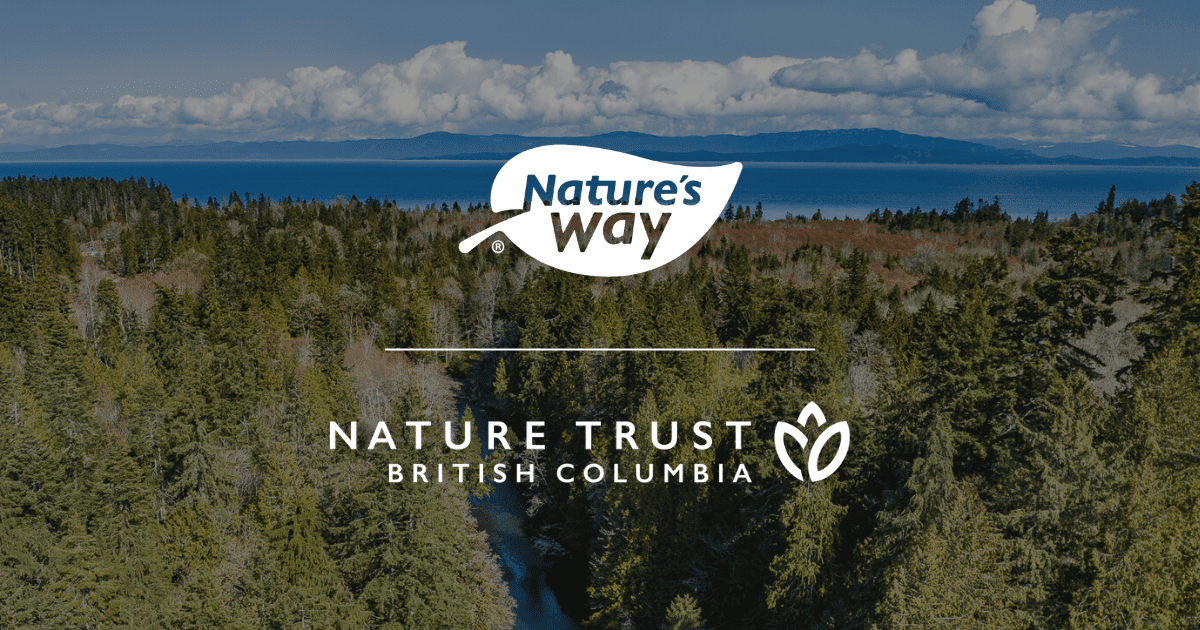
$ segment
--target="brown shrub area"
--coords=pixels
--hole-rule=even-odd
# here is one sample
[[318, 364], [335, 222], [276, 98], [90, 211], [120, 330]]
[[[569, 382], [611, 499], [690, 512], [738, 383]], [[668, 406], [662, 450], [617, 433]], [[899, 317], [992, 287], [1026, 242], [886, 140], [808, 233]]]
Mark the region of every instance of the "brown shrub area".
[[875, 263], [870, 266], [870, 271], [881, 278], [885, 291], [890, 291], [894, 286], [899, 286], [902, 291], [909, 291], [918, 283], [919, 277], [910, 274], [902, 269], [887, 269], [880, 264]]
[[948, 251], [954, 247], [949, 241], [935, 242], [928, 238], [920, 238], [907, 234], [890, 234], [877, 225], [863, 222], [840, 220], [827, 220], [795, 225], [782, 225], [778, 223], [747, 224], [741, 223], [714, 225], [713, 238], [716, 243], [724, 236], [731, 243], [747, 246], [755, 254], [789, 255], [800, 245], [823, 246], [835, 251], [846, 245], [884, 256], [895, 255], [902, 257], [910, 256], [919, 245], [930, 243], [937, 247]]
[[411, 363], [402, 352], [387, 352], [377, 349], [368, 337], [358, 340], [347, 347], [344, 356], [344, 363], [353, 372], [361, 372], [377, 379], [394, 378], [398, 365], [406, 365]]
[[118, 278], [114, 279], [123, 308], [133, 311], [139, 319], [140, 325], [145, 326], [149, 321], [150, 312], [155, 303], [155, 294], [157, 286], [149, 274], [141, 274], [131, 278]]
[[199, 292], [203, 285], [202, 277], [193, 270], [182, 269], [178, 269], [167, 273], [158, 273], [153, 275], [153, 281], [155, 285], [175, 290], [195, 294]]

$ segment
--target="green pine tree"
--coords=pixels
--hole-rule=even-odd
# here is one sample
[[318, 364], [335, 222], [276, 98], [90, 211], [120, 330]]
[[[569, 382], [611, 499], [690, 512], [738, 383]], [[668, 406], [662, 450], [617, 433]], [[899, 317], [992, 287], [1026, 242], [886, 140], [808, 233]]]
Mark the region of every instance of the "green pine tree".
[[665, 622], [661, 625], [662, 630], [707, 630], [706, 623], [702, 616], [702, 612], [696, 601], [690, 594], [679, 594], [668, 607]]
[[930, 523], [922, 528], [900, 563], [890, 575], [888, 591], [879, 606], [879, 628], [1023, 628], [1027, 625], [1018, 612], [1020, 600], [1017, 590], [1009, 582], [1006, 559], [1008, 544], [996, 528], [970, 482], [964, 481], [957, 484]]

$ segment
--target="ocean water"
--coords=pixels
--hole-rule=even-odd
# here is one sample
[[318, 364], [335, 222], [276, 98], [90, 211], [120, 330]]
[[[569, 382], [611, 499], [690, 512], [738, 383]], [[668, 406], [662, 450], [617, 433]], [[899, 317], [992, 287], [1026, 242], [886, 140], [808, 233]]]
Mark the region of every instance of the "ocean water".
[[[736, 206], [762, 203], [766, 218], [780, 218], [789, 213], [810, 216], [819, 209], [824, 217], [862, 217], [875, 208], [948, 210], [962, 197], [990, 200], [999, 195], [1001, 207], [1015, 218], [1046, 210], [1053, 219], [1089, 212], [1105, 199], [1110, 186], [1116, 185], [1118, 202], [1133, 197], [1144, 201], [1171, 193], [1178, 197], [1187, 185], [1200, 178], [1200, 167], [1177, 167], [1024, 165], [1020, 166], [796, 163], [748, 163], [730, 201]], [[416, 161], [262, 162], [116, 162], [0, 163], [0, 178], [19, 174], [42, 177], [87, 176], [116, 178], [143, 177], [166, 183], [176, 198], [186, 195], [192, 199], [227, 198], [231, 192], [280, 198], [331, 200], [341, 197], [392, 199], [404, 207], [458, 202], [463, 206], [488, 200], [493, 178], [502, 165], [501, 161], [420, 160]]]

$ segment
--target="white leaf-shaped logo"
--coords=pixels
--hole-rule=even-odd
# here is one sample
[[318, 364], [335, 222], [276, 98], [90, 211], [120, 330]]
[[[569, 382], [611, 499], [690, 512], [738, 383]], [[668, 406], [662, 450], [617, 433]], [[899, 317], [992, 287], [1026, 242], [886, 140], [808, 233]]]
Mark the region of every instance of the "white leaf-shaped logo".
[[[844, 420], [834, 424], [820, 434], [813, 444], [807, 463], [809, 478], [814, 482], [823, 480], [833, 474], [844, 461], [849, 449], [849, 426]], [[791, 475], [800, 480], [804, 479], [802, 471], [795, 463], [785, 445], [785, 437], [790, 436], [798, 442], [802, 451], [808, 447], [808, 440], [800, 428], [786, 422], [777, 422], [774, 438], [776, 452], [782, 465]], [[815, 419], [818, 427], [824, 426], [826, 422], [823, 412], [815, 402], [808, 402], [797, 419], [801, 427], [806, 426], [809, 418]], [[818, 468], [820, 455], [825, 445], [835, 434], [841, 437], [838, 450], [833, 459], [823, 468]]]
[[500, 230], [526, 253], [545, 264], [572, 273], [595, 276], [626, 276], [657, 269], [685, 253], [706, 234], [729, 200], [743, 167], [740, 162], [716, 167], [681, 166], [654, 161], [606, 149], [563, 145], [550, 145], [527, 150], [509, 160], [495, 177], [490, 198], [493, 212], [521, 209], [526, 211], [463, 240], [458, 247], [464, 254]]

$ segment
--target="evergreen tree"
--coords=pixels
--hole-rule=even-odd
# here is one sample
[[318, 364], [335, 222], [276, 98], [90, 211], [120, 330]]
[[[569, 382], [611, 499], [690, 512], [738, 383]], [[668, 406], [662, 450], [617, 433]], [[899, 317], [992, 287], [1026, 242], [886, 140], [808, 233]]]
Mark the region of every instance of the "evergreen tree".
[[891, 575], [889, 589], [879, 608], [880, 628], [920, 627], [925, 628], [1024, 628], [1027, 622], [1018, 614], [1019, 594], [1008, 582], [1006, 559], [1008, 543], [997, 530], [970, 482], [964, 481], [957, 484], [930, 524], [921, 530], [901, 563]]
[[680, 594], [672, 602], [667, 611], [666, 619], [661, 627], [665, 630], [706, 630], [706, 623], [702, 616], [702, 613], [695, 599], [687, 594]]
[[174, 620], [174, 626], [184, 630], [202, 630], [210, 628], [225, 628], [246, 629], [254, 627], [239, 616], [229, 596], [210, 573], [203, 572], [189, 581], [184, 591], [182, 605]]
[[0, 271], [0, 342], [13, 342], [24, 341], [27, 334], [27, 324], [24, 311], [26, 302], [25, 287], [19, 280], [6, 272]]
[[[52, 524], [46, 518], [44, 502], [63, 491], [63, 481], [55, 459], [36, 429], [42, 422], [40, 409], [32, 394], [24, 388], [18, 377], [9, 348], [0, 343], [0, 625], [13, 628], [45, 626], [67, 603], [56, 600], [48, 586], [57, 579], [58, 566], [53, 557], [57, 537]], [[49, 510], [52, 516], [58, 516], [58, 510]], [[52, 463], [48, 471], [44, 466], [47, 461]]]
[[93, 503], [88, 533], [96, 544], [97, 563], [107, 569], [96, 577], [96, 594], [102, 622], [114, 625], [126, 624], [147, 627], [159, 622], [169, 588], [170, 576], [162, 562], [164, 554], [160, 546], [161, 527], [153, 513], [153, 488], [148, 482], [145, 471], [129, 455], [112, 449], [97, 466], [90, 492]]
[[1181, 206], [1175, 214], [1175, 223], [1169, 223], [1173, 241], [1169, 269], [1165, 274], [1159, 273], [1154, 275], [1167, 281], [1165, 286], [1150, 284], [1141, 287], [1138, 292], [1143, 301], [1155, 307], [1138, 321], [1139, 340], [1151, 350], [1161, 348], [1172, 338], [1181, 337], [1187, 340], [1194, 352], [1200, 345], [1200, 183], [1193, 182], [1181, 198]]
[[[1008, 333], [1028, 362], [1042, 363], [1035, 371], [1054, 366], [1063, 376], [1081, 368], [1091, 374], [1098, 360], [1072, 343], [1081, 338], [1097, 324], [1110, 325], [1115, 321], [1111, 306], [1116, 300], [1123, 283], [1106, 263], [1096, 258], [1093, 250], [1099, 243], [1099, 237], [1088, 236], [1080, 229], [1061, 230], [1050, 240], [1049, 249], [1055, 263], [1017, 303]], [[1034, 373], [1029, 376], [1036, 379], [1038, 375]]]
[[304, 482], [293, 455], [285, 451], [277, 451], [271, 459], [259, 500], [258, 513], [266, 538], [266, 545], [255, 560], [256, 576], [249, 588], [262, 602], [259, 622], [272, 628], [305, 627], [353, 628], [362, 626], [366, 620], [365, 611], [355, 602], [340, 577], [326, 541], [326, 520], [320, 509], [316, 491]]
[[35, 337], [26, 370], [26, 380], [30, 391], [35, 393], [48, 421], [55, 423], [53, 445], [62, 451], [67, 467], [66, 474], [69, 479], [80, 479], [96, 455], [91, 447], [96, 431], [93, 415], [95, 387], [85, 370], [86, 361], [82, 340], [74, 334], [65, 314], [65, 303], [60, 293], [43, 283], [39, 289], [41, 296], [40, 312], [35, 327]]
[[1084, 377], [1079, 373], [1064, 381], [1055, 378], [1043, 406], [1018, 421], [1018, 430], [1025, 443], [1012, 449], [1014, 460], [1005, 466], [992, 491], [1004, 513], [999, 520], [1014, 539], [1013, 577], [1028, 590], [1027, 595], [1044, 625], [1064, 627], [1074, 594], [1083, 591], [1095, 576], [1088, 560], [1102, 542], [1101, 524], [1113, 518], [1116, 500], [1114, 471], [1095, 446], [1096, 426], [1104, 423], [1105, 410]]
[[1070, 613], [1070, 628], [1131, 627], [1190, 627], [1200, 621], [1200, 539], [1195, 524], [1200, 517], [1195, 484], [1172, 482], [1168, 477], [1157, 475], [1153, 467], [1145, 466], [1133, 471], [1123, 492], [1118, 519], [1109, 522], [1103, 547], [1094, 552], [1095, 579], [1088, 588], [1077, 592]]
[[837, 548], [839, 525], [847, 510], [830, 500], [834, 490], [831, 483], [799, 482], [783, 506], [781, 517], [785, 534], [784, 551], [770, 563], [775, 579], [767, 594], [767, 604], [784, 624], [793, 627], [805, 626], [811, 627], [820, 621], [820, 599], [827, 592], [826, 585], [832, 581], [832, 565]]

